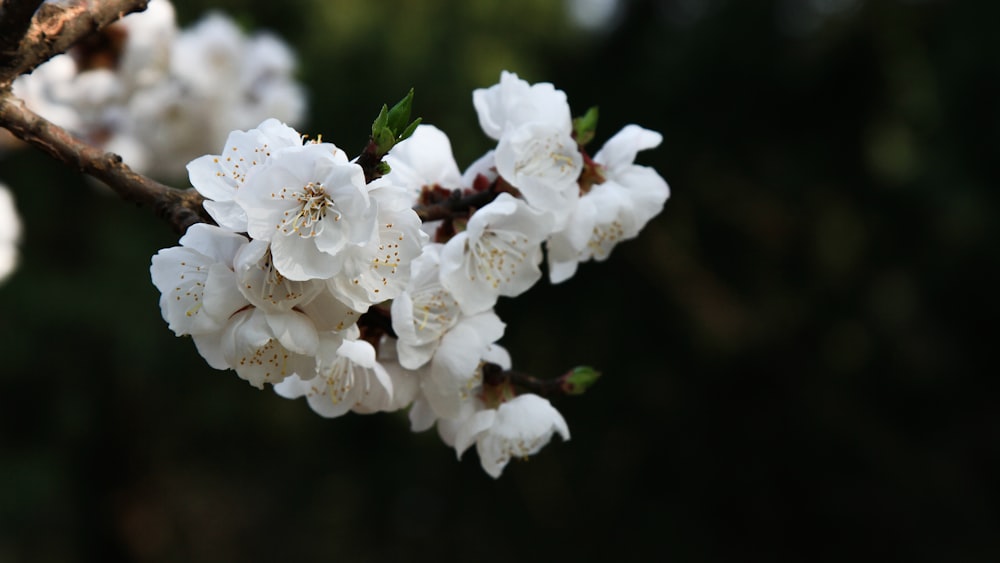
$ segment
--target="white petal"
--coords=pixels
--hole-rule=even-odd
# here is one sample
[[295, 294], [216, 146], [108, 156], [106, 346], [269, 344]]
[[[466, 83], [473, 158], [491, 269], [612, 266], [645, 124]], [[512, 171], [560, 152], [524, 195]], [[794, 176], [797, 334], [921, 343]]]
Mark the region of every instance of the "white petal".
[[612, 171], [624, 166], [632, 165], [639, 151], [657, 147], [662, 141], [662, 134], [646, 129], [634, 124], [629, 124], [607, 141], [600, 151], [593, 157], [595, 161], [606, 166]]
[[467, 419], [460, 425], [456, 434], [454, 447], [458, 458], [461, 458], [462, 454], [485, 432], [489, 430], [493, 425], [497, 415], [497, 411], [493, 409], [488, 409], [477, 412]]

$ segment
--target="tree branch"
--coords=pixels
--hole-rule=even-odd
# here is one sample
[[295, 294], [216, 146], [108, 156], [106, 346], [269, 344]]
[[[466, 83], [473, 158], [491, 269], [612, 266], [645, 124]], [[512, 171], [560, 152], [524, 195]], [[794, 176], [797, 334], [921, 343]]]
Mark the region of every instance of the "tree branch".
[[16, 53], [21, 39], [26, 33], [31, 23], [33, 15], [44, 0], [1, 0], [0, 5], [0, 65], [10, 60]]
[[[46, 3], [39, 7], [26, 31], [18, 32], [18, 21], [35, 1], [31, 0], [6, 0], [3, 5], [4, 20], [0, 25], [0, 30], [3, 34], [3, 42], [18, 46], [14, 51], [0, 51], [0, 88], [5, 87], [19, 75], [27, 73], [56, 54], [64, 52], [78, 41], [130, 13], [145, 10], [149, 0], [78, 0], [68, 3]], [[6, 16], [9, 11], [14, 11], [15, 19], [8, 23]], [[7, 37], [8, 26], [14, 34]]]
[[420, 205], [414, 208], [422, 223], [442, 219], [453, 218], [457, 215], [467, 214], [471, 208], [481, 208], [495, 199], [499, 192], [491, 190], [476, 192], [467, 195], [463, 195], [460, 190], [454, 190], [447, 199], [435, 203]]
[[131, 170], [117, 154], [108, 153], [77, 138], [64, 129], [46, 120], [25, 107], [23, 102], [12, 95], [9, 90], [0, 91], [0, 124], [22, 140], [42, 150], [59, 161], [101, 180], [124, 200], [153, 209], [157, 216], [167, 221], [177, 233], [182, 233], [191, 225], [198, 222], [213, 222], [202, 207], [203, 197], [194, 189], [183, 190], [164, 185]]

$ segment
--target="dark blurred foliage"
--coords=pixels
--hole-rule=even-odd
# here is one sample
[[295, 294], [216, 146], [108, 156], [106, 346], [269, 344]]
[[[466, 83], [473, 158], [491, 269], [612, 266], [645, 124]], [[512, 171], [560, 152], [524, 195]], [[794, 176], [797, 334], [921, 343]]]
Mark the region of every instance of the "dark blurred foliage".
[[[600, 105], [598, 144], [631, 121], [664, 133], [664, 145], [639, 157], [669, 180], [674, 192], [662, 215], [604, 263], [587, 263], [568, 284], [540, 286], [499, 306], [516, 367], [548, 377], [577, 364], [595, 364], [607, 374], [587, 396], [557, 401], [573, 432], [572, 442], [551, 444], [528, 463], [513, 463], [498, 482], [483, 474], [472, 451], [459, 463], [433, 432], [410, 434], [405, 415], [350, 416], [332, 421], [206, 366], [189, 340], [173, 337], [160, 317], [148, 272], [149, 256], [177, 239], [146, 210], [131, 208], [32, 150], [0, 156], [0, 175], [16, 194], [26, 226], [21, 269], [0, 290], [0, 561], [453, 561], [570, 560], [983, 562], [1000, 560], [1000, 388], [990, 368], [998, 275], [996, 214], [1000, 136], [1000, 4], [992, 2], [636, 0], [625, 2], [604, 30], [575, 28], [559, 1], [228, 1], [216, 4], [251, 29], [272, 28], [299, 51], [313, 115], [306, 130], [357, 151], [379, 106], [416, 87], [416, 113], [451, 134], [462, 167], [489, 148], [471, 106], [471, 89], [494, 83], [503, 67], [565, 89], [576, 114]], [[193, 22], [207, 7], [194, 0], [177, 4], [182, 24]]]

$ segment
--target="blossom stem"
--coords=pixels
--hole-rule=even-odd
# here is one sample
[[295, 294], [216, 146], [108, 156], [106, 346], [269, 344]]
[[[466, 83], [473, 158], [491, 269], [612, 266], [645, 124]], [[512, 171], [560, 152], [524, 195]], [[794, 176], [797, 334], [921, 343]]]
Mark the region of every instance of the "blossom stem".
[[374, 139], [370, 138], [365, 148], [358, 157], [356, 163], [361, 167], [364, 172], [366, 184], [371, 182], [381, 177], [384, 173], [382, 162], [382, 158], [385, 153], [380, 154], [379, 148]]
[[[43, 4], [36, 0], [5, 0], [0, 6], [0, 66], [0, 89], [4, 89], [18, 76], [29, 72], [55, 55], [64, 52], [81, 39], [97, 31], [130, 13], [145, 10], [149, 0], [105, 0], [98, 2], [83, 0]], [[25, 21], [30, 18], [30, 24], [26, 25]]]
[[552, 379], [541, 379], [525, 373], [513, 370], [505, 370], [499, 365], [492, 363], [485, 363], [482, 368], [483, 384], [493, 386], [499, 386], [509, 383], [541, 396], [548, 397], [568, 395], [567, 389], [565, 385], [565, 375]]
[[122, 162], [121, 157], [112, 153], [108, 153], [77, 138], [64, 129], [52, 123], [26, 108], [23, 102], [12, 95], [9, 89], [0, 90], [0, 126], [5, 127], [18, 138], [40, 149], [59, 161], [94, 177], [106, 184], [125, 201], [152, 208], [159, 217], [165, 220], [179, 233], [183, 233], [190, 225], [200, 222], [214, 223], [202, 207], [202, 196], [192, 189], [183, 190], [164, 185], [134, 171]]

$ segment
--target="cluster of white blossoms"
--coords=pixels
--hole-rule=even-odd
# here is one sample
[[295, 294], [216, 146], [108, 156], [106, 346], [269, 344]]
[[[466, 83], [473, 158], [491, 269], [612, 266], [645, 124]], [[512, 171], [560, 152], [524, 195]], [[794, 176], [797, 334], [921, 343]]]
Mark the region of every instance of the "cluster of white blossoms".
[[18, 245], [21, 233], [21, 221], [16, 209], [13, 197], [7, 186], [0, 182], [0, 283], [4, 282], [16, 269], [18, 261]]
[[141, 173], [168, 178], [183, 177], [185, 164], [197, 156], [216, 150], [231, 130], [251, 128], [270, 116], [295, 125], [303, 120], [306, 104], [303, 88], [293, 80], [295, 56], [286, 44], [272, 35], [262, 33], [248, 38], [229, 17], [212, 12], [187, 29], [179, 30], [170, 0], [150, 0], [147, 10], [127, 16], [68, 53], [56, 56], [13, 83], [13, 91], [36, 113], [95, 145], [122, 156], [125, 162]]
[[366, 169], [333, 144], [309, 140], [278, 120], [269, 119], [253, 130], [232, 132], [220, 153], [200, 157], [187, 165], [191, 183], [205, 198], [204, 207], [218, 225], [196, 224], [180, 239], [180, 246], [162, 250], [152, 258], [151, 278], [161, 293], [160, 308], [173, 333], [190, 336], [211, 367], [231, 370], [258, 388], [270, 383], [281, 397], [304, 398], [313, 410], [324, 417], [408, 409], [412, 429], [419, 432], [436, 425], [440, 437], [460, 455], [475, 444], [484, 471], [497, 478], [510, 459], [532, 456], [557, 433], [568, 441], [567, 423], [549, 401], [518, 386], [508, 352], [498, 344], [506, 327], [493, 309], [499, 296], [517, 297], [540, 279], [545, 245], [550, 279], [556, 283], [573, 276], [579, 262], [605, 258], [617, 242], [634, 236], [662, 207], [669, 194], [666, 182], [652, 169], [633, 164], [637, 151], [658, 145], [661, 135], [630, 124], [611, 139], [592, 159], [578, 143], [565, 94], [546, 83], [532, 85], [505, 71], [499, 84], [473, 92], [474, 105], [485, 133], [498, 144], [462, 174], [455, 162], [447, 135], [432, 126], [421, 125], [384, 155], [389, 171], [366, 182]]

